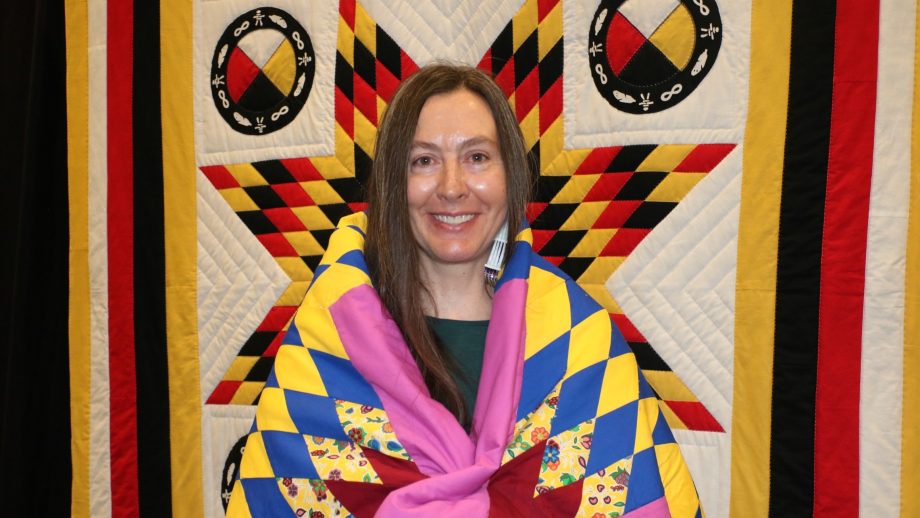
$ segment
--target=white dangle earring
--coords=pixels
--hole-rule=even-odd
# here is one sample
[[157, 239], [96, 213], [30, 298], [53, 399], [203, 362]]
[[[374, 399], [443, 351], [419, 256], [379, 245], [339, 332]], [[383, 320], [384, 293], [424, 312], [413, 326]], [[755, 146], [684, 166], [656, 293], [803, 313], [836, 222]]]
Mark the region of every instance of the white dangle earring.
[[484, 270], [485, 280], [490, 287], [494, 287], [498, 279], [498, 275], [502, 266], [502, 262], [504, 258], [508, 240], [508, 223], [506, 219], [495, 238], [490, 253], [489, 257], [485, 265]]

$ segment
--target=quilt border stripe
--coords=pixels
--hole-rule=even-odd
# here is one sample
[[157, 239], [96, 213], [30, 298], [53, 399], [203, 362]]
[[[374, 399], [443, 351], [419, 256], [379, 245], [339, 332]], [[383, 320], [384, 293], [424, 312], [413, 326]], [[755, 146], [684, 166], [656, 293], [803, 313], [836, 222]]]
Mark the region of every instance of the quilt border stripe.
[[913, 99], [914, 61], [915, 5], [906, 6], [896, 0], [881, 0], [879, 14], [878, 78], [872, 176], [866, 262], [859, 403], [860, 407], [859, 444], [859, 508], [861, 516], [898, 516], [900, 503], [901, 413], [903, 379], [904, 309], [904, 256], [906, 245], [909, 194], [910, 166], [911, 111], [903, 104], [887, 101], [894, 99]]
[[818, 348], [815, 405], [815, 485], [814, 516], [838, 516], [847, 514], [859, 506], [859, 491], [839, 491], [851, 483], [850, 466], [859, 465], [859, 401], [866, 253], [874, 139], [876, 87], [878, 72], [878, 2], [846, 0], [838, 4], [836, 14], [833, 88], [821, 260], [818, 330]]
[[69, 326], [68, 333], [69, 347], [71, 451], [72, 477], [70, 515], [78, 517], [89, 517], [90, 386], [91, 374], [90, 364], [91, 358], [90, 309], [91, 305], [89, 255], [89, 203], [88, 88], [88, 15], [86, 1], [70, 0], [65, 4], [66, 50], [67, 128], [69, 220]]
[[169, 377], [171, 478], [173, 499], [173, 517], [197, 517], [204, 513], [202, 468], [208, 461], [202, 454], [202, 405], [198, 343], [196, 169], [193, 118], [187, 107], [193, 104], [192, 44], [193, 40], [193, 0], [162, 0], [160, 9], [161, 41], [161, 82], [164, 202], [164, 222], [166, 274], [166, 322]]
[[[901, 455], [901, 516], [905, 518], [920, 515], [920, 497], [915, 489], [920, 486], [920, 87], [916, 78], [916, 70], [920, 69], [920, 39], [915, 32], [914, 67], [915, 72], [913, 102], [911, 145], [911, 173], [905, 284], [905, 323], [903, 365], [903, 387]], [[920, 30], [920, 8], [916, 13], [917, 30]]]
[[770, 515], [809, 516], [813, 510], [814, 496], [815, 416], [818, 349], [823, 223], [825, 213], [834, 70], [836, 1], [832, 0], [794, 2], [792, 18], [788, 113], [784, 156], [778, 242], [771, 434]]
[[788, 99], [789, 55], [792, 9], [792, 1], [755, 0], [752, 5], [751, 48], [751, 70], [749, 112], [744, 141], [742, 188], [739, 222], [734, 341], [735, 349], [733, 398], [730, 509], [735, 516], [767, 517], [770, 471], [770, 436], [763, 431], [770, 429], [772, 379], [778, 234], [777, 217], [779, 211]]
[[108, 117], [107, 88], [107, 8], [105, 0], [89, 0], [87, 4], [88, 21], [89, 107], [88, 130], [89, 139], [88, 186], [89, 224], [92, 231], [89, 236], [90, 260], [90, 290], [92, 301], [90, 326], [91, 342], [89, 487], [90, 495], [89, 516], [108, 516], [112, 515], [111, 454], [110, 372], [109, 368], [110, 342], [108, 330], [109, 286], [108, 243], [108, 157], [107, 123]]
[[169, 427], [170, 415], [168, 391], [169, 387], [166, 333], [163, 185], [160, 79], [161, 67], [148, 65], [160, 62], [160, 44], [159, 1], [134, 0], [133, 88], [132, 121], [133, 138], [134, 250], [136, 271], [144, 273], [134, 276], [135, 367], [137, 383], [138, 497], [140, 516], [157, 517], [171, 515], [172, 493], [170, 487], [170, 463], [162, 461], [170, 455]]
[[132, 117], [132, 106], [133, 2], [108, 2], [107, 7], [107, 130], [108, 152], [107, 197], [108, 219], [109, 329], [110, 448], [119, 454], [112, 457], [111, 479], [125, 482], [112, 485], [112, 516], [135, 516], [139, 514], [137, 484], [132, 482], [137, 480], [137, 430], [134, 315], [133, 198]]

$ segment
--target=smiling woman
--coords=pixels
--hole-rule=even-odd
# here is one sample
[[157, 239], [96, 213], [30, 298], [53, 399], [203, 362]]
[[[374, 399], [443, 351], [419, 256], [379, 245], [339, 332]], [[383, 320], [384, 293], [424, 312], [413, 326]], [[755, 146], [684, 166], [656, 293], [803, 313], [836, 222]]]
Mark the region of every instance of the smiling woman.
[[697, 517], [701, 512], [694, 485], [653, 393], [639, 371], [634, 355], [606, 312], [567, 275], [535, 253], [524, 214], [533, 178], [518, 123], [500, 88], [481, 71], [468, 67], [438, 64], [424, 67], [399, 87], [380, 122], [368, 192], [368, 211], [342, 218], [284, 340], [263, 391], [228, 508], [227, 516], [397, 517], [646, 516]]
[[468, 90], [462, 89], [431, 97], [425, 104], [420, 115], [410, 155], [408, 182], [408, 204], [413, 233], [423, 255], [421, 265], [428, 283], [448, 274], [450, 264], [477, 274], [486, 260], [493, 240], [507, 216], [506, 184], [495, 124], [488, 107], [482, 99]]
[[521, 229], [533, 179], [517, 120], [502, 92], [488, 76], [474, 68], [432, 64], [408, 79], [393, 98], [378, 130], [375, 161], [368, 192], [368, 239], [366, 253], [372, 277], [385, 305], [404, 334], [432, 394], [464, 423], [470, 421], [472, 402], [464, 402], [458, 383], [456, 366], [425, 316], [462, 321], [488, 321], [493, 303], [482, 273], [496, 235], [506, 220], [510, 229]]
[[[412, 230], [421, 252], [420, 262], [427, 285], [452, 277], [470, 278], [480, 273], [486, 261], [494, 239], [507, 216], [506, 181], [494, 121], [486, 104], [480, 97], [465, 89], [430, 97], [421, 111], [410, 155], [407, 199]], [[429, 310], [439, 316], [464, 319], [465, 315], [447, 314], [443, 304], [435, 303]], [[488, 313], [474, 316], [488, 317]]]

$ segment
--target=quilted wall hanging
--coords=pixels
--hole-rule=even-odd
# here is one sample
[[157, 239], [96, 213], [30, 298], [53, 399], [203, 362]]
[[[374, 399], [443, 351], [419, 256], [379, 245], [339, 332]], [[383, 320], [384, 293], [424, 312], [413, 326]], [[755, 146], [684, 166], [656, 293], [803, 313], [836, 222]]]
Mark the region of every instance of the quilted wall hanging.
[[[344, 0], [339, 2], [162, 0], [157, 2], [67, 1], [71, 264], [70, 319], [73, 516], [223, 516], [246, 436], [281, 343], [339, 219], [365, 209], [361, 185], [369, 172], [377, 123], [398, 84], [424, 64], [440, 58], [477, 66], [494, 76], [516, 113], [539, 174], [535, 197], [528, 209], [535, 251], [577, 281], [616, 323], [633, 351], [694, 477], [706, 516], [920, 516], [920, 415], [920, 154], [915, 80], [918, 7], [910, 1], [546, 0], [416, 3]], [[318, 481], [314, 487], [335, 503], [335, 492]]]

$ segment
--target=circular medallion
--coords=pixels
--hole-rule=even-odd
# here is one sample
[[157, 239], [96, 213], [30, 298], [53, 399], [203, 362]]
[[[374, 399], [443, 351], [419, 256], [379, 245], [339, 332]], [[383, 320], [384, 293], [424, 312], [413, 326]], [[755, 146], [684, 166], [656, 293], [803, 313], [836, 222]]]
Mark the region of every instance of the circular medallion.
[[718, 6], [714, 0], [601, 0], [589, 30], [588, 55], [591, 74], [597, 89], [612, 106], [624, 112], [638, 114], [658, 112], [674, 106], [689, 96], [707, 74], [715, 62], [721, 43], [722, 29]]
[[248, 434], [246, 434], [239, 439], [231, 449], [228, 455], [222, 472], [221, 485], [221, 499], [225, 513], [229, 503], [230, 497], [234, 482], [239, 476], [240, 463], [244, 452]]
[[312, 44], [308, 34], [298, 21], [285, 11], [271, 7], [261, 7], [240, 15], [224, 32], [217, 43], [212, 62], [210, 83], [214, 104], [226, 122], [238, 132], [251, 135], [262, 135], [277, 131], [292, 121], [303, 107], [312, 87], [315, 71], [315, 62]]

